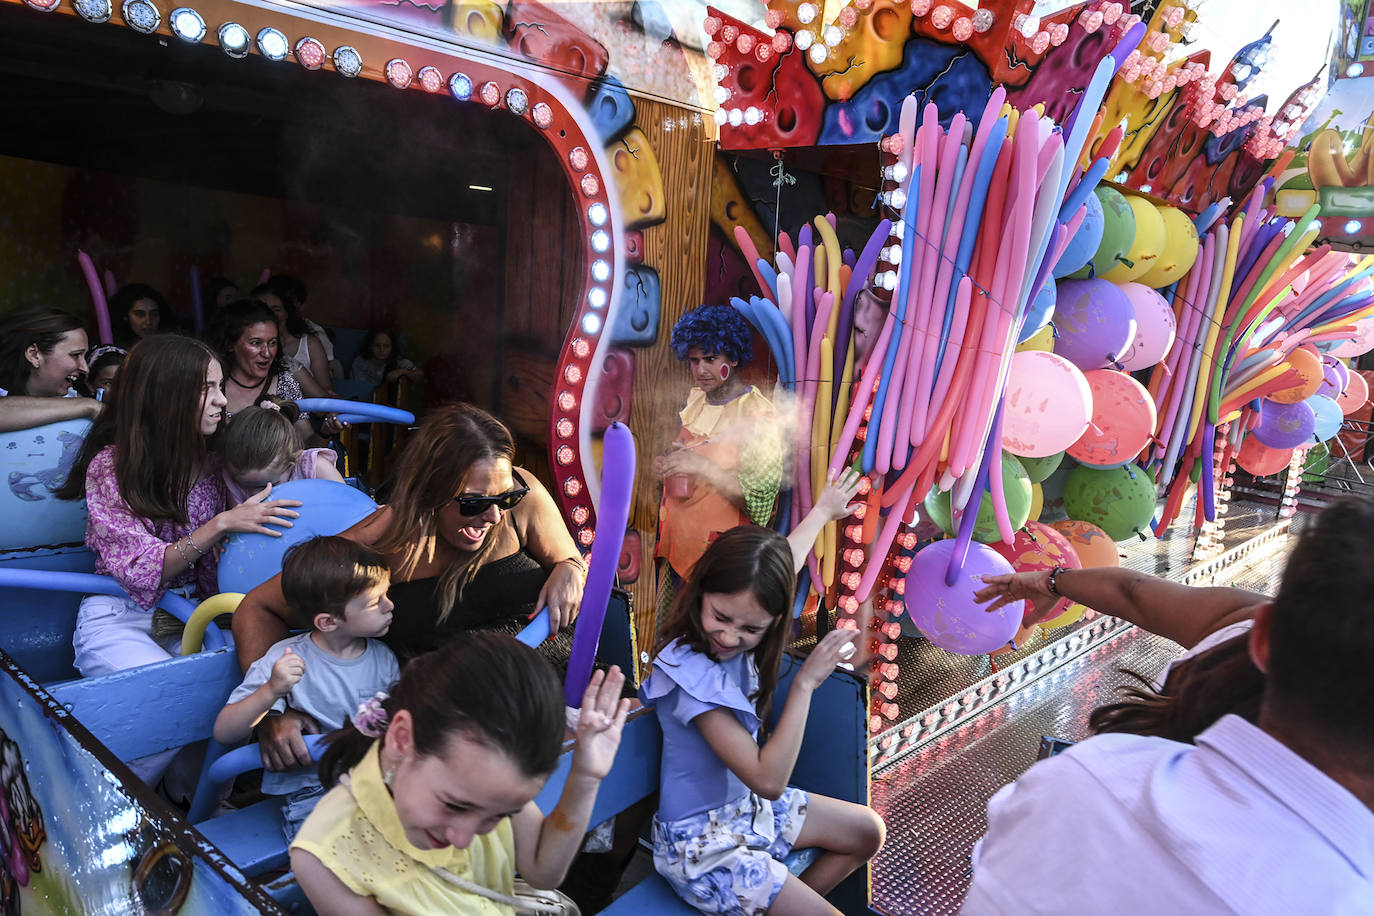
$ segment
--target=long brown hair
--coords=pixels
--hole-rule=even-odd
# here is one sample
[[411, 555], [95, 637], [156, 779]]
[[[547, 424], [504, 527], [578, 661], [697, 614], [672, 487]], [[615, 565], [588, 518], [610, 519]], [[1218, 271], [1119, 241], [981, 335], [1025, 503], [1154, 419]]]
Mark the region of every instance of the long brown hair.
[[1090, 715], [1089, 724], [1092, 733], [1125, 733], [1166, 738], [1192, 744], [1196, 736], [1227, 714], [1236, 714], [1253, 723], [1257, 722], [1266, 678], [1249, 656], [1247, 632], [1228, 639], [1174, 666], [1158, 691], [1149, 679], [1123, 668], [1124, 673], [1141, 683], [1119, 687], [1123, 700], [1095, 708]]
[[36, 346], [41, 354], [51, 354], [66, 333], [83, 328], [82, 323], [72, 315], [55, 307], [40, 305], [19, 307], [0, 319], [0, 386], [13, 395], [25, 395], [33, 367], [27, 360], [25, 354], [29, 346]]
[[[389, 722], [402, 708], [411, 714], [417, 753], [427, 758], [441, 753], [456, 733], [503, 752], [526, 777], [546, 776], [554, 770], [561, 752], [564, 729], [564, 698], [561, 683], [548, 662], [539, 653], [508, 636], [487, 632], [471, 632], [409, 662], [382, 704]], [[328, 737], [328, 747], [318, 765], [321, 782], [329, 787], [362, 759], [375, 740], [359, 732], [350, 720]]]
[[[408, 440], [395, 468], [395, 485], [388, 503], [391, 521], [375, 546], [382, 554], [401, 557], [395, 571], [407, 580], [425, 556], [434, 554], [438, 516], [462, 489], [474, 463], [484, 459], [514, 461], [514, 444], [508, 428], [493, 416], [470, 404], [456, 403], [430, 411], [419, 430]], [[505, 511], [479, 547], [467, 560], [448, 565], [440, 575], [438, 594], [439, 607], [438, 622], [443, 622], [490, 552], [499, 532], [511, 523]]]
[[792, 553], [788, 540], [777, 532], [757, 526], [739, 526], [722, 533], [707, 549], [693, 567], [659, 635], [655, 655], [679, 637], [692, 650], [706, 654], [709, 646], [701, 624], [703, 594], [735, 594], [748, 590], [773, 620], [753, 652], [759, 675], [759, 690], [750, 698], [754, 703], [761, 721], [766, 725], [779, 675], [781, 660], [787, 641], [795, 588]]
[[200, 426], [207, 370], [218, 357], [205, 343], [180, 334], [150, 336], [133, 347], [121, 368], [117, 396], [98, 416], [64, 485], [57, 492], [58, 498], [73, 499], [84, 496], [86, 471], [92, 459], [103, 448], [113, 444], [115, 473], [120, 495], [137, 516], [187, 522], [187, 496], [206, 469], [207, 443]]

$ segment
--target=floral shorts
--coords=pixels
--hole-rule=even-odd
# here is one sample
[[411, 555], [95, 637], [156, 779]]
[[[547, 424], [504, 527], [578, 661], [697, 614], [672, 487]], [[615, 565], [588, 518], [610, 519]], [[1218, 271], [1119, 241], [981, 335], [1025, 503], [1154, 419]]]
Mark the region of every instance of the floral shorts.
[[670, 822], [653, 819], [654, 866], [685, 902], [702, 912], [732, 916], [760, 916], [772, 905], [787, 879], [788, 870], [782, 860], [790, 852], [806, 818], [809, 796], [802, 790], [789, 786], [778, 801], [770, 801], [754, 794], [717, 809]]

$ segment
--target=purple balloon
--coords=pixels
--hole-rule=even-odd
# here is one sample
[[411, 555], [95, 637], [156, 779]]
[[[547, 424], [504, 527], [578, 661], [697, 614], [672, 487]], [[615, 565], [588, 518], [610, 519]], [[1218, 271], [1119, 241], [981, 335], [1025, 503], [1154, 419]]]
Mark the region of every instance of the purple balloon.
[[1266, 399], [1261, 402], [1260, 422], [1253, 430], [1253, 435], [1261, 444], [1274, 449], [1291, 449], [1308, 442], [1313, 435], [1316, 421], [1315, 414], [1311, 406], [1304, 402], [1285, 404]]
[[1084, 371], [1106, 368], [1120, 368], [1117, 362], [1134, 341], [1137, 331], [1134, 309], [1127, 295], [1115, 284], [1100, 278], [1079, 280], [1062, 280], [1058, 282], [1053, 317], [1056, 334], [1054, 352], [1072, 362]]
[[1346, 366], [1331, 356], [1322, 356], [1324, 380], [1315, 394], [1335, 400], [1348, 384], [1349, 371]]
[[955, 540], [948, 539], [935, 542], [917, 553], [907, 574], [905, 591], [907, 612], [916, 626], [931, 642], [951, 652], [966, 655], [985, 654], [1005, 646], [1016, 634], [1024, 613], [1024, 601], [1015, 601], [992, 612], [972, 598], [974, 593], [983, 587], [982, 576], [1008, 574], [1014, 571], [1010, 563], [991, 548], [981, 543], [972, 543], [952, 586], [946, 585], [946, 574], [955, 551]]
[[565, 698], [568, 706], [579, 708], [590, 679], [612, 587], [618, 566], [629, 516], [636, 462], [635, 441], [628, 427], [617, 421], [607, 427], [604, 438], [601, 497], [596, 520], [596, 538], [576, 626], [565, 682]]

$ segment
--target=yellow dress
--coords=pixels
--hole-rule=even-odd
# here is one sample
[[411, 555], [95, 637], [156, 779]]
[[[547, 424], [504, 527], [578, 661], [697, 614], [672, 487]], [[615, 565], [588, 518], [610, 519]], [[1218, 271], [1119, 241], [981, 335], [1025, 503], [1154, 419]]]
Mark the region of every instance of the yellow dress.
[[504, 819], [493, 833], [475, 837], [468, 849], [420, 849], [408, 842], [380, 770], [378, 747], [376, 743], [348, 775], [349, 785], [336, 785], [319, 802], [290, 846], [313, 854], [353, 892], [373, 898], [391, 913], [424, 916], [441, 913], [471, 916], [513, 916], [513, 909], [456, 887], [434, 870], [439, 867], [477, 884], [508, 895], [512, 893], [515, 867], [514, 841], [510, 818]]

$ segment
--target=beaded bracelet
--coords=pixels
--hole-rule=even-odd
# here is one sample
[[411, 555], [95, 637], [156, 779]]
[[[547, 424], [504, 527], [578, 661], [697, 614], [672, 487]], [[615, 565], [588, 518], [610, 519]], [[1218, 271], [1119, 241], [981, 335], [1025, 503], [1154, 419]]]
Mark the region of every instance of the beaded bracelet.
[[196, 559], [189, 556], [182, 541], [186, 539], [178, 539], [175, 544], [178, 554], [188, 567], [194, 566]]
[[189, 533], [185, 538], [186, 542], [196, 551], [197, 555], [201, 557], [205, 556], [205, 551], [198, 547], [193, 538]]

